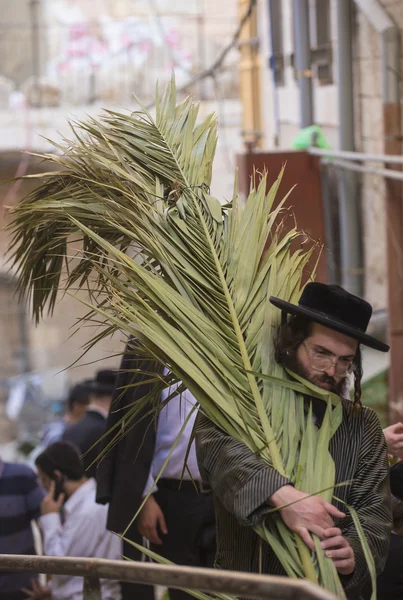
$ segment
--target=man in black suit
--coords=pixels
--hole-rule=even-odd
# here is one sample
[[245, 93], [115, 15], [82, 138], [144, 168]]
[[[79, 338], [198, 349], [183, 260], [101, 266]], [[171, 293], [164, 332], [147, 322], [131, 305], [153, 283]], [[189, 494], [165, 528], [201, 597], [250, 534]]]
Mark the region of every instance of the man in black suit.
[[[135, 426], [128, 425], [130, 431], [125, 433], [102, 458], [98, 465], [96, 476], [97, 482], [97, 502], [101, 504], [109, 503], [107, 529], [122, 534], [131, 522], [142, 501], [142, 496], [150, 470], [155, 444], [155, 428], [152, 424], [152, 417], [149, 413], [149, 407], [145, 406], [137, 417]], [[127, 414], [132, 405], [147, 395], [153, 393], [154, 384], [150, 382], [146, 375], [133, 375], [133, 369], [162, 373], [162, 367], [156, 363], [152, 364], [145, 364], [134, 355], [134, 351], [127, 346], [116, 381], [116, 386], [107, 423], [108, 434], [103, 443], [104, 448], [118, 434], [116, 424]], [[154, 600], [153, 586], [122, 582], [122, 600], [134, 598], [141, 600]], [[127, 558], [138, 561], [142, 560], [142, 553], [123, 539], [123, 555]], [[125, 538], [140, 545], [144, 544], [135, 522], [125, 534]], [[135, 379], [137, 383], [145, 383], [129, 388]], [[126, 429], [122, 423], [121, 430]]]
[[403, 460], [392, 466], [390, 470], [390, 481], [391, 491], [396, 500], [393, 504], [394, 530], [392, 533], [388, 555], [384, 570], [378, 578], [377, 585], [377, 596], [378, 600], [401, 600], [403, 597], [403, 550], [402, 517], [403, 485]]
[[[190, 418], [175, 449], [168, 461], [161, 479], [154, 485], [161, 466], [181, 428], [182, 420], [192, 411], [193, 403], [185, 391], [182, 397], [174, 396], [162, 409], [157, 425], [153, 422], [154, 411], [149, 409], [151, 404], [163, 401], [173, 388], [163, 390], [164, 386], [157, 382], [164, 374], [161, 364], [142, 361], [129, 344], [123, 359], [107, 425], [109, 434], [104, 441], [104, 447], [111, 442], [118, 432], [125, 432], [98, 464], [97, 475], [97, 502], [109, 504], [107, 528], [118, 533], [124, 533], [148, 493], [152, 492], [136, 521], [125, 534], [125, 538], [143, 546], [142, 534], [149, 540], [152, 550], [177, 564], [212, 567], [215, 553], [215, 516], [211, 491], [202, 487], [193, 443], [186, 463], [194, 481], [188, 480], [188, 472], [184, 473], [181, 485], [183, 467], [192, 428]], [[122, 600], [153, 600], [153, 587], [122, 583]], [[133, 560], [141, 561], [141, 553], [128, 542], [124, 542], [123, 550], [124, 556]], [[171, 600], [184, 600], [188, 595], [178, 590], [170, 590]], [[130, 410], [134, 406], [138, 410], [134, 419], [130, 423]]]
[[101, 370], [96, 373], [94, 381], [89, 384], [90, 390], [90, 398], [89, 405], [83, 418], [76, 423], [68, 427], [63, 434], [62, 439], [75, 445], [81, 453], [86, 471], [87, 476], [90, 478], [96, 476], [96, 460], [101, 450], [102, 446], [100, 442], [106, 431], [107, 418], [112, 401], [112, 396], [115, 388], [116, 380], [116, 371], [110, 370]]

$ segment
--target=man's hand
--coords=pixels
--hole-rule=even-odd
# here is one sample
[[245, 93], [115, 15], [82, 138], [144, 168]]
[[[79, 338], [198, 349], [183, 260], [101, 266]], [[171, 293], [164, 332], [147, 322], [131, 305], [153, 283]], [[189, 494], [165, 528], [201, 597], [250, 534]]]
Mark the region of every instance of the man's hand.
[[[317, 496], [310, 496], [289, 485], [282, 487], [273, 494], [270, 499], [270, 503], [274, 506], [280, 509], [281, 516], [286, 525], [293, 531], [299, 535], [307, 546], [314, 551], [314, 542], [310, 534], [312, 533], [323, 539], [325, 530], [333, 528], [333, 518], [345, 518], [346, 515], [340, 511], [334, 506]], [[291, 504], [291, 505], [284, 508], [280, 507]]]
[[42, 587], [37, 580], [32, 580], [32, 589], [22, 588], [21, 591], [27, 595], [27, 600], [52, 600], [52, 595], [50, 589], [47, 587]]
[[159, 545], [163, 543], [158, 534], [158, 526], [163, 534], [168, 534], [164, 515], [159, 505], [152, 494], [147, 500], [138, 518], [138, 529], [141, 535], [149, 540], [151, 543]]
[[397, 456], [402, 459], [403, 457], [403, 423], [399, 422], [395, 424], [388, 427], [383, 430], [387, 445], [388, 453], [393, 456]]
[[41, 514], [43, 515], [51, 513], [59, 513], [63, 505], [65, 496], [62, 492], [56, 501], [54, 499], [55, 486], [55, 482], [53, 480], [50, 485], [49, 491], [43, 500], [41, 504]]
[[355, 560], [354, 551], [346, 539], [342, 535], [340, 528], [330, 528], [324, 531], [324, 539], [321, 543], [321, 546], [325, 551], [326, 556], [332, 559], [337, 570], [340, 574], [349, 575], [355, 570]]

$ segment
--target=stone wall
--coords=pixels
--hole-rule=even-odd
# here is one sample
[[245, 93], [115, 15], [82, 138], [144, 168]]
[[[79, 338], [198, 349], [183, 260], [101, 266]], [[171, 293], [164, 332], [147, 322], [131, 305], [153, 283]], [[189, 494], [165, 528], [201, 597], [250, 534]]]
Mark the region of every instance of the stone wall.
[[[358, 151], [383, 154], [383, 113], [381, 87], [381, 48], [379, 35], [372, 27], [364, 15], [357, 10], [356, 15], [355, 72], [359, 83], [357, 99], [358, 108], [357, 113], [356, 145]], [[361, 180], [362, 186], [361, 190], [364, 237], [365, 263], [365, 292], [368, 299], [376, 308], [385, 307], [387, 303], [387, 271], [386, 250], [387, 228], [385, 205], [385, 186], [383, 178], [372, 174], [365, 174]], [[381, 2], [398, 27], [403, 31], [403, 3], [399, 0], [382, 0]], [[402, 67], [403, 65], [403, 46], [402, 48]]]
[[[356, 147], [357, 151], [375, 154], [383, 154], [383, 121], [382, 112], [380, 42], [379, 36], [362, 13], [357, 10], [355, 25], [356, 34], [354, 48], [355, 59], [354, 70], [357, 93], [356, 98]], [[361, 191], [363, 226], [365, 284], [365, 296], [377, 308], [385, 307], [387, 303], [385, 193], [384, 179], [372, 174], [363, 174], [361, 178]]]
[[[355, 119], [355, 139], [357, 151], [375, 154], [383, 154], [383, 131], [381, 73], [381, 52], [379, 36], [362, 12], [354, 5], [353, 43], [354, 69]], [[387, 225], [385, 215], [385, 187], [383, 178], [372, 174], [365, 174], [360, 177], [364, 255], [364, 296], [377, 308], [387, 307], [387, 280], [386, 247]], [[285, 68], [285, 84], [278, 89], [280, 148], [289, 147], [293, 138], [299, 129], [299, 95], [291, 65]], [[334, 85], [320, 86], [314, 81], [314, 92], [313, 97], [315, 122], [322, 127], [331, 146], [338, 148], [337, 71], [334, 61]], [[284, 53], [289, 56], [293, 49], [291, 20], [292, 16], [292, 0], [282, 0]], [[403, 0], [380, 0], [399, 28], [403, 31]], [[273, 149], [275, 112], [271, 98], [265, 116], [265, 147]], [[336, 0], [331, 0], [331, 34], [334, 56], [337, 48]], [[273, 88], [270, 83], [266, 85], [265, 94], [273, 97]], [[263, 78], [270, 82], [272, 77], [266, 65]], [[271, 51], [265, 40], [263, 52], [269, 57]], [[261, 10], [267, 21], [262, 1]], [[403, 72], [403, 44], [402, 47], [402, 74]]]

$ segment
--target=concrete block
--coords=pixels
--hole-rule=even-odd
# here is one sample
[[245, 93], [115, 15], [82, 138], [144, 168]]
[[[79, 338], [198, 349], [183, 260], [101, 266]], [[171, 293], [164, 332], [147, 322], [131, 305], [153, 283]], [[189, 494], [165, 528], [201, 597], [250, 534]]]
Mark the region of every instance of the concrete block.
[[385, 306], [387, 302], [387, 280], [386, 257], [386, 241], [387, 237], [385, 207], [385, 187], [383, 178], [376, 175], [368, 174], [364, 174], [362, 178], [362, 202], [364, 254], [365, 279], [366, 297], [377, 309]]
[[356, 61], [356, 69], [359, 80], [359, 93], [365, 96], [380, 96], [382, 92], [381, 83], [381, 59], [378, 57], [372, 57], [368, 58], [361, 58]]
[[383, 120], [382, 99], [379, 97], [362, 97], [361, 100], [360, 105], [362, 132], [363, 137], [377, 139], [382, 138], [383, 134]]
[[388, 3], [388, 0], [383, 0], [382, 4], [384, 5], [387, 11], [394, 21], [395, 23], [400, 29], [403, 28], [403, 2], [400, 0], [390, 0]]
[[365, 137], [361, 137], [360, 142], [358, 147], [357, 145], [357, 150], [371, 154], [384, 154], [384, 144], [383, 137], [374, 138], [372, 137], [369, 138]]
[[376, 57], [379, 58], [381, 54], [380, 38], [378, 34], [371, 25], [366, 17], [360, 12], [357, 18], [357, 34], [355, 50], [357, 58], [372, 58]]

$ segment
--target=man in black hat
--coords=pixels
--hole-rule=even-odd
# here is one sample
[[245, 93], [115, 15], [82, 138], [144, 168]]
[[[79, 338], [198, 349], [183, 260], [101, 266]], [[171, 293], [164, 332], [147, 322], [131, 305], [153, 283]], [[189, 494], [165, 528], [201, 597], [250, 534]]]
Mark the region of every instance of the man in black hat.
[[[330, 442], [329, 450], [335, 462], [336, 484], [349, 482], [337, 489], [337, 495], [342, 501], [356, 508], [378, 570], [382, 571], [387, 553], [392, 522], [386, 442], [377, 417], [373, 411], [360, 405], [362, 368], [360, 343], [385, 352], [388, 346], [365, 333], [373, 310], [368, 303], [338, 287], [312, 282], [305, 287], [298, 305], [293, 305], [278, 298], [271, 298], [271, 302], [282, 310], [283, 318], [277, 334], [274, 351], [276, 361], [312, 383], [340, 395], [343, 409], [343, 419]], [[312, 534], [319, 536], [327, 556], [333, 560], [349, 599], [359, 599], [370, 577], [364, 555], [351, 515], [345, 513], [345, 505], [335, 501], [332, 505], [317, 496], [309, 497], [245, 446], [213, 425], [208, 419], [200, 415], [197, 432], [197, 446], [200, 471], [214, 491], [218, 531], [216, 565], [222, 568], [285, 575], [283, 568], [268, 545], [260, 546], [258, 537], [251, 526], [258, 524], [270, 507], [277, 507], [286, 525], [300, 536], [310, 549], [314, 550]], [[326, 406], [322, 400], [305, 397], [307, 407], [311, 404], [315, 425], [320, 428]], [[350, 375], [354, 378], [354, 402], [345, 399]]]
[[[195, 400], [187, 391], [180, 395], [175, 395], [173, 387], [169, 388], [163, 383], [164, 377], [170, 377], [160, 364], [144, 359], [138, 351], [135, 340], [131, 339], [127, 345], [119, 373], [113, 401], [108, 419], [108, 434], [103, 443], [104, 449], [110, 448], [99, 463], [97, 471], [97, 501], [102, 504], [109, 503], [107, 529], [124, 535], [123, 548], [124, 557], [141, 561], [141, 552], [129, 542], [143, 545], [143, 537], [148, 540], [152, 550], [176, 564], [198, 567], [212, 567], [215, 553], [215, 517], [211, 491], [202, 485], [193, 442], [188, 451], [193, 429], [193, 423], [196, 416], [193, 412]], [[151, 600], [154, 596], [152, 586], [122, 582], [122, 600], [131, 599]], [[170, 600], [184, 600], [191, 597], [182, 590], [169, 589]], [[157, 402], [164, 403], [156, 424], [149, 405]], [[148, 493], [151, 492], [135, 522], [133, 519]], [[156, 485], [156, 478], [163, 467], [163, 474]], [[132, 409], [136, 409], [136, 418], [133, 419]], [[166, 398], [172, 394], [172, 398], [165, 404]], [[175, 442], [175, 452], [170, 451]], [[176, 438], [182, 428], [180, 438]]]
[[115, 387], [117, 372], [112, 370], [101, 370], [96, 373], [95, 378], [93, 382], [88, 383], [90, 396], [89, 404], [85, 414], [82, 419], [68, 427], [64, 433], [62, 439], [75, 445], [82, 455], [87, 477], [95, 477], [96, 471], [96, 460], [101, 450], [101, 445], [99, 442], [106, 432], [106, 426], [109, 410], [112, 402], [112, 398]]

